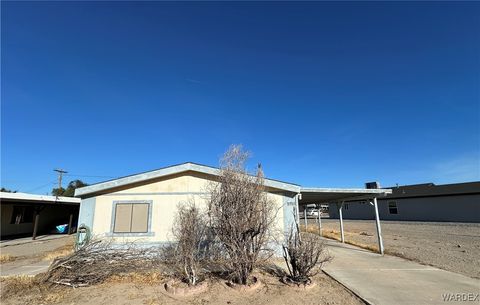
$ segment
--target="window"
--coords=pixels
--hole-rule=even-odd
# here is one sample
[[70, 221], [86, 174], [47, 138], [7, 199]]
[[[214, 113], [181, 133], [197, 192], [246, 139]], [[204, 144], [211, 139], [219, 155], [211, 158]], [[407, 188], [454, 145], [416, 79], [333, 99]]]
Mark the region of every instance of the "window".
[[397, 205], [395, 201], [390, 201], [388, 204], [389, 209], [389, 213], [392, 214], [398, 214], [398, 210]]
[[113, 232], [116, 233], [148, 233], [149, 203], [117, 203], [115, 206], [115, 214]]
[[348, 204], [344, 204], [345, 211], [346, 210], [348, 210], [349, 206]]
[[10, 224], [13, 224], [32, 223], [33, 221], [34, 210], [33, 206], [14, 206]]

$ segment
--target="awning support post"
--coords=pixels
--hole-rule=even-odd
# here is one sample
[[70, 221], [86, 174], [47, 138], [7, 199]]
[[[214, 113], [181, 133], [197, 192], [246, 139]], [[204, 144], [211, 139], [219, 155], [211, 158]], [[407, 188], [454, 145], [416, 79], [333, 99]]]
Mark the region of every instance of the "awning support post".
[[308, 231], [308, 227], [307, 216], [307, 210], [305, 205], [304, 207], [304, 221], [305, 231]]
[[300, 194], [297, 194], [295, 197], [295, 208], [294, 210], [295, 216], [294, 216], [296, 220], [295, 227], [296, 230], [298, 231], [300, 230], [299, 226], [300, 224], [299, 207], [299, 198]]
[[72, 231], [73, 219], [73, 214], [70, 214], [68, 228], [68, 235], [71, 235], [73, 230]]
[[39, 221], [39, 217], [40, 211], [36, 209], [35, 214], [33, 227], [33, 231], [32, 240], [35, 240], [37, 236], [38, 225]]
[[343, 243], [345, 242], [344, 233], [343, 218], [342, 211], [344, 202], [341, 202], [339, 205], [337, 202], [337, 205], [339, 213], [340, 226], [341, 238], [341, 242]]
[[321, 231], [322, 227], [321, 218], [321, 205], [320, 208], [316, 209], [318, 210], [318, 223], [319, 235], [322, 236], [322, 232]]
[[378, 243], [379, 250], [381, 255], [385, 254], [384, 253], [384, 248], [381, 230], [378, 208], [377, 199], [376, 197], [373, 198], [375, 213], [376, 227]]

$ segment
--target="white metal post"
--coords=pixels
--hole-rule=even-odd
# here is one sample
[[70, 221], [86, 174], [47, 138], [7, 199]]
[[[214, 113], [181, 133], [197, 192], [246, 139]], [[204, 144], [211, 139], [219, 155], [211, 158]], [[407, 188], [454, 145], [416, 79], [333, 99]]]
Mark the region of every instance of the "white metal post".
[[341, 204], [337, 203], [337, 205], [339, 212], [340, 225], [341, 237], [341, 242], [343, 243], [345, 242], [344, 235], [343, 218], [342, 212], [343, 204], [344, 202], [339, 203]]
[[384, 253], [384, 248], [381, 230], [381, 227], [380, 222], [378, 208], [377, 199], [376, 197], [373, 199], [375, 212], [376, 226], [377, 234], [379, 250], [381, 255], [385, 254]]
[[319, 235], [322, 236], [322, 232], [321, 231], [322, 227], [321, 218], [321, 205], [320, 208], [318, 210], [318, 223], [319, 231]]
[[304, 219], [305, 231], [308, 231], [307, 214], [307, 210], [305, 205], [304, 208]]
[[295, 210], [296, 226], [296, 231], [297, 229], [299, 230], [300, 223], [299, 208], [299, 198], [297, 198], [301, 195], [299, 194], [298, 193], [295, 197]]

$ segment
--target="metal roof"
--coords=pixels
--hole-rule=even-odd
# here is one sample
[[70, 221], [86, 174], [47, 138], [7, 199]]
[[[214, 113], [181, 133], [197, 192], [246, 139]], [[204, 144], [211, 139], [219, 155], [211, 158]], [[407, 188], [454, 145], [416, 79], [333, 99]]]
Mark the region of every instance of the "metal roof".
[[302, 187], [300, 193], [301, 191], [301, 198], [299, 201], [300, 204], [325, 203], [333, 202], [346, 201], [369, 199], [376, 197], [382, 197], [392, 193], [392, 189], [369, 189], [347, 188], [326, 188]]
[[80, 204], [80, 199], [78, 198], [57, 196], [41, 195], [22, 193], [0, 192], [0, 201], [6, 201], [27, 202], [50, 203], [61, 203], [76, 204]]
[[[212, 167], [189, 162], [181, 164], [167, 167], [155, 170], [119, 178], [99, 183], [76, 189], [75, 194], [76, 197], [84, 197], [91, 194], [98, 193], [104, 193], [116, 188], [122, 187], [164, 177], [167, 176], [190, 171], [202, 173], [214, 176], [220, 176], [222, 170]], [[300, 189], [299, 185], [266, 178], [264, 184], [268, 187], [298, 193]]]

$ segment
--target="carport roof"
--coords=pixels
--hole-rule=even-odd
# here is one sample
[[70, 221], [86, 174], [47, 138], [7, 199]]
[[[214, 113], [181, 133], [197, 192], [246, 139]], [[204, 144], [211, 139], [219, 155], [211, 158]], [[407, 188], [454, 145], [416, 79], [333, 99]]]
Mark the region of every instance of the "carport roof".
[[[124, 187], [176, 174], [190, 171], [203, 173], [213, 176], [220, 176], [221, 170], [217, 168], [189, 162], [181, 164], [175, 165], [124, 177], [103, 182], [76, 189], [74, 196], [84, 198], [97, 194], [108, 193], [120, 187]], [[390, 194], [392, 190], [382, 189], [349, 189], [327, 188], [303, 188], [299, 185], [272, 179], [265, 178], [264, 184], [268, 187], [299, 194], [301, 192], [302, 198], [300, 203], [304, 204], [309, 203], [320, 203], [325, 202], [340, 201], [354, 197], [354, 199], [370, 198], [382, 196], [386, 194]]]
[[79, 198], [56, 196], [41, 195], [25, 193], [20, 193], [0, 192], [0, 201], [30, 202], [43, 203], [50, 203], [73, 204], [80, 204], [80, 200]]
[[333, 202], [348, 201], [358, 200], [371, 199], [375, 197], [382, 197], [392, 193], [392, 189], [368, 189], [346, 188], [314, 188], [302, 187], [300, 191], [301, 193], [301, 198], [299, 201], [300, 204], [327, 203]]

